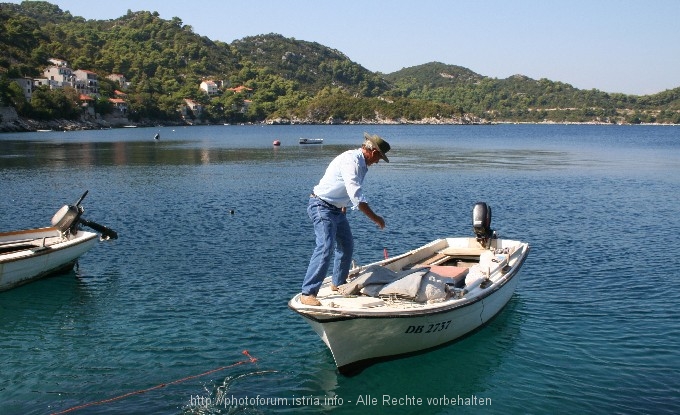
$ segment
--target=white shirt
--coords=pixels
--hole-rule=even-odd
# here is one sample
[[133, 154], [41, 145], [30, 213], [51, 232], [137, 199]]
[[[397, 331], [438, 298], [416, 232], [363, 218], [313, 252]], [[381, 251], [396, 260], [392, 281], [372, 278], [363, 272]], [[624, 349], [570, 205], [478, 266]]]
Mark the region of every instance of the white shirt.
[[368, 169], [363, 153], [361, 149], [354, 149], [343, 152], [339, 155], [329, 164], [324, 175], [318, 184], [313, 189], [314, 194], [323, 200], [340, 208], [349, 206], [350, 204], [356, 209], [361, 202], [367, 202], [362, 191], [362, 184]]

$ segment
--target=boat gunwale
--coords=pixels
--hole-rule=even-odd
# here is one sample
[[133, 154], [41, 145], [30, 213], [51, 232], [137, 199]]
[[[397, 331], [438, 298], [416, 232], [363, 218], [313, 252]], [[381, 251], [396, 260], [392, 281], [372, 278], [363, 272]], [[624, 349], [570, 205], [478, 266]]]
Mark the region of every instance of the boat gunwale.
[[31, 234], [47, 232], [59, 232], [59, 229], [55, 227], [45, 227], [41, 228], [36, 228], [4, 232], [0, 232], [0, 239], [7, 236], [11, 236], [25, 234]]
[[[360, 311], [351, 311], [337, 310], [326, 307], [320, 309], [311, 306], [302, 308], [296, 307], [292, 302], [299, 301], [300, 293], [293, 297], [288, 303], [289, 308], [309, 320], [323, 324], [327, 323], [357, 319], [378, 319], [409, 318], [427, 315], [436, 315], [445, 313], [472, 305], [487, 298], [502, 288], [515, 277], [519, 272], [530, 251], [530, 245], [525, 242], [515, 241], [526, 247], [526, 248], [510, 272], [504, 275], [488, 289], [483, 291], [466, 301], [452, 301], [448, 304], [436, 305], [415, 309], [402, 310]], [[322, 318], [316, 316], [337, 316], [335, 317]]]
[[[45, 255], [51, 254], [74, 247], [87, 242], [99, 236], [97, 233], [81, 230], [74, 238], [48, 245], [44, 247], [37, 246], [33, 248], [29, 248], [16, 251], [10, 253], [0, 254], [0, 264], [8, 264], [14, 262], [33, 259]], [[25, 252], [27, 253], [20, 255], [17, 254]]]

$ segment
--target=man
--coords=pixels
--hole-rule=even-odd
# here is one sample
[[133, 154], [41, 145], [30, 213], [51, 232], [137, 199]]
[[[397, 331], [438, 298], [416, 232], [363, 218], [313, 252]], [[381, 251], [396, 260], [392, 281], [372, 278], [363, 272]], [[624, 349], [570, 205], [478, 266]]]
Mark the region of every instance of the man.
[[335, 158], [329, 165], [324, 175], [314, 188], [309, 200], [307, 211], [313, 223], [316, 236], [316, 246], [312, 255], [302, 286], [301, 302], [306, 305], [317, 306], [322, 305], [316, 297], [330, 265], [332, 255], [334, 250], [332, 282], [332, 289], [337, 291], [337, 286], [345, 283], [348, 276], [353, 254], [353, 239], [349, 223], [346, 217], [346, 209], [349, 205], [361, 211], [381, 229], [385, 228], [385, 221], [370, 208], [363, 194], [362, 185], [368, 167], [382, 160], [390, 162], [385, 154], [390, 150], [390, 145], [378, 135], [371, 135], [364, 133], [364, 142], [361, 148], [346, 151]]

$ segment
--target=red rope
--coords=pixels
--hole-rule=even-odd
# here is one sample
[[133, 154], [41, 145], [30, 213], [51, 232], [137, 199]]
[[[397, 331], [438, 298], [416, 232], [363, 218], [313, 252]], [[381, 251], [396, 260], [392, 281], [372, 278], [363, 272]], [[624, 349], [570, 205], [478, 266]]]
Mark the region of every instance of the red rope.
[[168, 383], [164, 383], [145, 389], [135, 391], [111, 398], [84, 404], [67, 409], [63, 411], [53, 413], [50, 415], [56, 415], [63, 414], [82, 409], [87, 407], [99, 405], [121, 400], [128, 397], [141, 394], [167, 386], [184, 382], [188, 380], [200, 377], [240, 365], [247, 363], [254, 363], [258, 360], [251, 356], [246, 349], [242, 353], [248, 357], [248, 360], [240, 361], [230, 365], [217, 368], [200, 374], [188, 376]]

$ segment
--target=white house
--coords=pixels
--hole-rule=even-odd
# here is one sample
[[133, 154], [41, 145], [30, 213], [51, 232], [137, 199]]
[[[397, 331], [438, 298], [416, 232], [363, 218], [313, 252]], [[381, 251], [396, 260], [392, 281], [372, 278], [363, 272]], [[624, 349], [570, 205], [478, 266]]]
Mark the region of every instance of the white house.
[[85, 70], [77, 70], [72, 72], [75, 76], [75, 87], [80, 93], [89, 95], [93, 96], [97, 96], [99, 92], [98, 83], [98, 79], [97, 74], [91, 71]]
[[214, 81], [210, 80], [207, 80], [200, 83], [200, 89], [207, 93], [210, 96], [219, 94], [218, 93], [218, 86]]
[[50, 66], [43, 71], [43, 74], [46, 79], [50, 81], [49, 84], [51, 88], [61, 88], [65, 86], [75, 87], [75, 77], [72, 70], [65, 66]]

